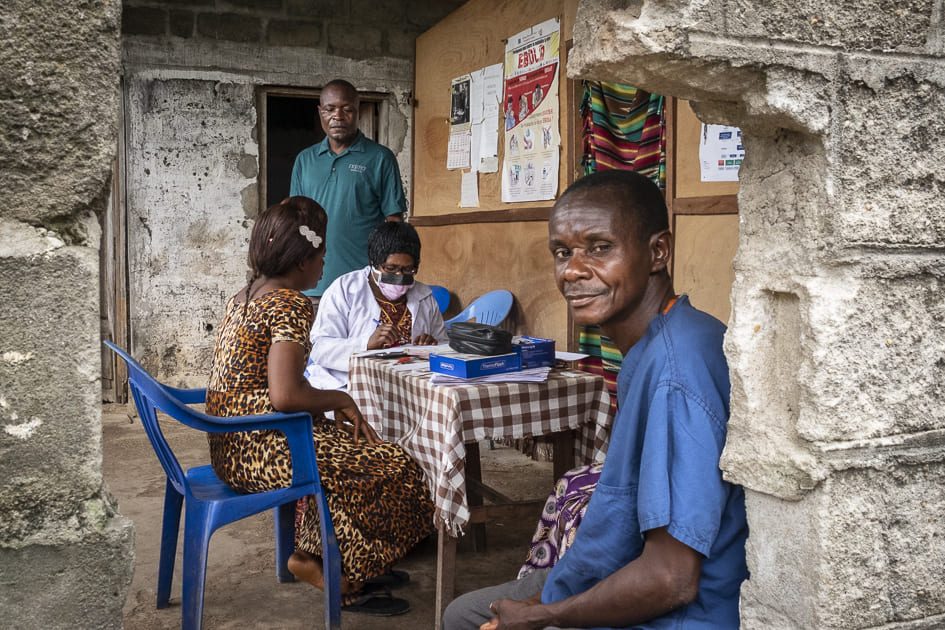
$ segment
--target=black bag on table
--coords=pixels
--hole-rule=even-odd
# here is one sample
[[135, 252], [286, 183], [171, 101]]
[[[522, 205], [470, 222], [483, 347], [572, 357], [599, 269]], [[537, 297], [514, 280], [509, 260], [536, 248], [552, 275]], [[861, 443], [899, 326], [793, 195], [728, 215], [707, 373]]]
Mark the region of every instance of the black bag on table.
[[512, 334], [498, 327], [474, 322], [455, 322], [448, 328], [449, 345], [453, 350], [462, 353], [481, 355], [495, 355], [513, 353]]

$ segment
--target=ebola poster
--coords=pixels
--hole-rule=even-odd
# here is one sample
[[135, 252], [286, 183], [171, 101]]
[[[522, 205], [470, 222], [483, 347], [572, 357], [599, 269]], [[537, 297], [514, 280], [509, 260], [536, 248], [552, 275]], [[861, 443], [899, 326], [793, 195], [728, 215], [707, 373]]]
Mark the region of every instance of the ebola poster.
[[505, 123], [504, 154], [502, 174], [502, 202], [552, 200], [556, 197], [559, 168], [559, 111], [558, 88], [560, 37], [559, 19], [554, 18], [517, 34], [508, 40], [504, 62], [505, 90], [503, 101], [503, 114]]

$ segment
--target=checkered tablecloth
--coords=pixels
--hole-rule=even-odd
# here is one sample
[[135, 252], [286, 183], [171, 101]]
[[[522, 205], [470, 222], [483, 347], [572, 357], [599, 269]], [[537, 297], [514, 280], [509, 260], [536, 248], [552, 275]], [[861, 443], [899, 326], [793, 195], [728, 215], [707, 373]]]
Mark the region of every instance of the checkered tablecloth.
[[610, 400], [602, 377], [578, 372], [553, 370], [545, 383], [498, 383], [450, 386], [432, 386], [428, 369], [406, 370], [397, 368], [394, 361], [353, 356], [350, 363], [349, 391], [365, 417], [385, 440], [396, 442], [418, 461], [425, 473], [436, 507], [437, 525], [444, 524], [454, 536], [460, 535], [470, 516], [465, 487], [465, 443], [488, 439], [512, 439], [545, 435], [566, 430], [579, 430], [575, 443], [575, 461], [587, 463], [602, 458], [606, 450], [613, 418], [610, 409]]

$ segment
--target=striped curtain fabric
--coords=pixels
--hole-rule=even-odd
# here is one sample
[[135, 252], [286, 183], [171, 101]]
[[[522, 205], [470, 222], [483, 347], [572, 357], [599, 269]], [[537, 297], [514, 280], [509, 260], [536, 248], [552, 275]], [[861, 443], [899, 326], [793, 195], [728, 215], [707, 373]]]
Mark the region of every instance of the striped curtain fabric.
[[[664, 97], [629, 86], [614, 83], [583, 81], [583, 97], [581, 106], [583, 147], [582, 163], [585, 174], [607, 169], [621, 169], [639, 171], [665, 191], [666, 143]], [[612, 409], [616, 412], [616, 380], [623, 358], [615, 345], [594, 326], [581, 326], [579, 340], [580, 352], [590, 355], [579, 363], [579, 369], [603, 376], [611, 396]]]

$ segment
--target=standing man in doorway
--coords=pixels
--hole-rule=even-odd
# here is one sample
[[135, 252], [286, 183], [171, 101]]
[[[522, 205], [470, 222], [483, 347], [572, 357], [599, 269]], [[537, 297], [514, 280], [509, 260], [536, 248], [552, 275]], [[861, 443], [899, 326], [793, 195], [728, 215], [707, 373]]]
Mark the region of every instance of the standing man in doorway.
[[307, 196], [319, 203], [328, 214], [327, 245], [323, 275], [311, 296], [316, 308], [325, 289], [339, 276], [368, 265], [367, 252], [367, 238], [372, 229], [383, 221], [403, 221], [406, 205], [399, 167], [393, 153], [387, 148], [365, 137], [359, 129], [360, 100], [356, 88], [348, 81], [337, 79], [327, 83], [320, 95], [318, 113], [326, 137], [321, 142], [302, 151], [296, 158], [291, 177], [290, 196]]

